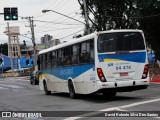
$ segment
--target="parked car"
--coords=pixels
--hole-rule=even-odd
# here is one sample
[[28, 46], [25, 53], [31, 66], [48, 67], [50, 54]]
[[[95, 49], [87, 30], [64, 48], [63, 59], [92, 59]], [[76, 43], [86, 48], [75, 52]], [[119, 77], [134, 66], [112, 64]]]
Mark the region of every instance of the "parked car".
[[34, 85], [38, 85], [39, 83], [39, 75], [38, 71], [33, 71], [30, 77], [30, 84]]

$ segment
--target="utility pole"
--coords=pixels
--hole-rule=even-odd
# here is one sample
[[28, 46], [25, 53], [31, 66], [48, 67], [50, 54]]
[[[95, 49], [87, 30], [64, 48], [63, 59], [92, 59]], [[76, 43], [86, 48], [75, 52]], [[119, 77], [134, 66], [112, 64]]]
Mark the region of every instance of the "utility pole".
[[86, 0], [84, 0], [84, 8], [85, 18], [87, 30], [87, 34], [90, 34], [90, 29], [88, 17], [88, 12], [87, 7]]
[[[34, 68], [36, 72], [38, 70], [37, 61], [36, 47], [35, 39], [34, 28], [34, 24], [33, 17], [28, 16], [30, 17], [26, 17], [24, 18], [29, 20], [29, 22], [30, 26], [29, 26], [31, 30], [31, 34], [32, 38], [31, 37], [33, 45], [34, 57]], [[23, 19], [23, 18], [22, 17], [22, 19]]]
[[14, 70], [13, 65], [12, 52], [11, 41], [10, 37], [10, 33], [9, 22], [7, 22], [8, 32], [7, 30], [8, 34], [8, 46], [9, 50], [8, 48], [10, 54], [10, 58], [11, 66], [11, 71], [13, 77]]
[[[35, 71], [37, 71], [38, 70], [38, 67], [37, 66], [36, 44], [35, 45], [34, 22], [33, 19], [31, 19], [31, 17], [29, 17], [30, 27], [31, 28], [31, 34], [32, 34], [33, 51], [34, 50], [34, 67], [35, 67]], [[33, 17], [32, 18], [33, 18]]]

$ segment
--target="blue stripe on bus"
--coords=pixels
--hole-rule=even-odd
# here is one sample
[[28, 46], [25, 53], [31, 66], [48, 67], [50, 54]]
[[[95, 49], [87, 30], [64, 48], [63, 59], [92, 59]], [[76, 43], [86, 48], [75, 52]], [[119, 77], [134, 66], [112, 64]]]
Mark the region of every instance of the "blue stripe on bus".
[[131, 53], [119, 54], [99, 54], [98, 57], [100, 62], [104, 62], [110, 59], [110, 60], [117, 61], [121, 60], [124, 61], [136, 62], [141, 63], [145, 63], [146, 57], [146, 52], [133, 52], [135, 53]]
[[91, 64], [87, 65], [89, 64], [86, 65], [72, 66], [65, 67], [52, 69], [46, 70], [42, 70], [42, 74], [50, 74], [59, 78], [59, 79], [68, 80], [69, 77], [74, 78], [75, 78], [82, 74], [88, 70], [92, 68], [94, 69], [94, 64]]

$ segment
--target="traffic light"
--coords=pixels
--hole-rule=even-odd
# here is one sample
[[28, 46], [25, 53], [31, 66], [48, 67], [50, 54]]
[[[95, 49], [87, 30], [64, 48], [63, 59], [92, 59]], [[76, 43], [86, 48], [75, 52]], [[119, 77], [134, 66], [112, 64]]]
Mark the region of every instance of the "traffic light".
[[16, 8], [11, 8], [11, 19], [14, 20], [18, 20], [18, 9]]
[[26, 65], [29, 65], [29, 60], [26, 60]]
[[4, 20], [11, 20], [11, 9], [9, 8], [4, 8]]

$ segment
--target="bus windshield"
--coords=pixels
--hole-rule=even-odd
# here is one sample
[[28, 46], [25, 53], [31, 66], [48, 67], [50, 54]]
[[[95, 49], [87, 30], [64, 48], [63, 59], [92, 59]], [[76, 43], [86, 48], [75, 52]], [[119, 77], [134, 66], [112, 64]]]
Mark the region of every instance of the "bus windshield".
[[129, 51], [144, 50], [145, 48], [143, 37], [141, 33], [139, 32], [117, 32], [119, 33], [115, 32], [117, 33], [108, 33], [100, 34], [98, 38], [98, 52], [102, 53], [105, 52], [112, 52], [125, 51]]

